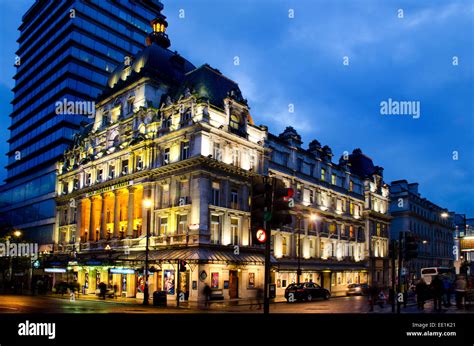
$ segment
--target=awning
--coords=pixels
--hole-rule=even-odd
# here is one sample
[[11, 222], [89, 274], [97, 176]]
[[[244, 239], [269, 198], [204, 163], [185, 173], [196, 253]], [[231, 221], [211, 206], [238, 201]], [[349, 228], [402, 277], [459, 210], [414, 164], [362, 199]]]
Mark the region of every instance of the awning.
[[[369, 268], [365, 262], [354, 262], [332, 261], [310, 260], [301, 260], [300, 267], [302, 271], [322, 271], [326, 270], [335, 271], [357, 271], [366, 270]], [[286, 270], [291, 271], [295, 271], [298, 269], [298, 265], [297, 260], [287, 260], [285, 261], [279, 261], [277, 266], [279, 270], [284, 271]]]
[[[189, 247], [187, 248], [157, 250], [153, 250], [149, 252], [149, 260], [162, 262], [171, 261], [182, 260], [194, 262], [228, 263], [237, 264], [256, 264], [263, 265], [265, 260], [263, 252], [254, 251], [247, 249], [244, 251], [241, 249], [239, 254], [235, 254], [233, 249], [210, 248], [204, 247]], [[141, 251], [136, 260], [145, 260], [145, 255], [144, 251]], [[271, 261], [272, 264], [276, 264], [276, 261], [272, 256]]]

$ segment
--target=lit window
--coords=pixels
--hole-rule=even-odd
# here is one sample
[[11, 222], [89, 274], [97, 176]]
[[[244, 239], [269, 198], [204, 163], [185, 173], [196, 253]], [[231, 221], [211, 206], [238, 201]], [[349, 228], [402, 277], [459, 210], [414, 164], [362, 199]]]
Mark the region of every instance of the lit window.
[[337, 181], [337, 178], [335, 174], [332, 174], [331, 177], [331, 183], [334, 185], [336, 185]]
[[287, 241], [286, 237], [282, 237], [282, 255], [285, 256], [287, 255]]
[[218, 244], [219, 240], [219, 231], [220, 227], [219, 216], [217, 215], [211, 215], [211, 243], [214, 244]]
[[351, 179], [349, 182], [349, 191], [353, 191], [353, 182]]
[[232, 114], [230, 120], [230, 125], [232, 129], [238, 130], [240, 128], [240, 124], [241, 120], [240, 116], [235, 114]]
[[187, 230], [187, 215], [178, 215], [177, 220], [178, 218], [178, 234], [184, 234]]
[[239, 235], [238, 228], [239, 220], [236, 218], [231, 218], [231, 240], [233, 245], [238, 245], [239, 243]]
[[162, 208], [168, 208], [169, 206], [169, 184], [168, 186], [167, 184], [162, 186]]
[[161, 217], [160, 220], [160, 224], [159, 235], [162, 236], [167, 234], [168, 226], [168, 218], [166, 217]]
[[321, 168], [321, 180], [324, 181], [325, 181], [325, 178], [326, 172], [324, 168]]

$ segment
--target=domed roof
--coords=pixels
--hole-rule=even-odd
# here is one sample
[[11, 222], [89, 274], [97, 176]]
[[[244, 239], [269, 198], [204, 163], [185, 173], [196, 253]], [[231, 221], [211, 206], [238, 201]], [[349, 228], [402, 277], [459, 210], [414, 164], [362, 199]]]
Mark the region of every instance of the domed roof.
[[152, 43], [136, 55], [131, 65], [121, 64], [113, 71], [108, 80], [107, 85], [108, 87], [104, 93], [109, 93], [114, 89], [122, 87], [127, 84], [136, 80], [137, 78], [145, 75], [161, 79], [165, 83], [177, 84], [181, 83], [186, 73], [195, 69], [195, 66], [187, 60], [180, 56], [177, 52], [173, 52], [154, 43]]

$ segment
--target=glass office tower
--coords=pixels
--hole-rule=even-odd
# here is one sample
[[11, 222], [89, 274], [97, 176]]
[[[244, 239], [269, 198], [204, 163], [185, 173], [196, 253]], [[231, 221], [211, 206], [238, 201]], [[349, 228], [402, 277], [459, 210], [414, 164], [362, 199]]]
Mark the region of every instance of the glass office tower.
[[[55, 203], [56, 163], [73, 140], [75, 135], [91, 118], [86, 110], [90, 109], [91, 103], [104, 88], [110, 72], [128, 56], [132, 56], [144, 47], [147, 34], [150, 29], [149, 21], [157, 17], [164, 6], [157, 0], [80, 0], [46, 1], [37, 0], [24, 15], [20, 27], [19, 48], [17, 52], [17, 71], [14, 77], [15, 82], [10, 131], [6, 184], [0, 188], [0, 211], [4, 223], [3, 228], [11, 227], [22, 230], [25, 238], [45, 244], [52, 243]], [[79, 107], [87, 104], [85, 110]], [[61, 109], [59, 105], [69, 106]]]

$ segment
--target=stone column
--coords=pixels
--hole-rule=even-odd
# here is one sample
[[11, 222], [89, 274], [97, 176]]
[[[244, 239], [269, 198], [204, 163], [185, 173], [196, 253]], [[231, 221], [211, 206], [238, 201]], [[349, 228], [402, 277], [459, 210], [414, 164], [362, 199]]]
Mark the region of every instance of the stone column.
[[102, 197], [101, 214], [100, 233], [100, 239], [103, 240], [105, 239], [106, 235], [106, 225], [105, 208], [105, 204], [106, 194], [104, 193], [100, 196]]
[[88, 238], [89, 236], [89, 241], [93, 241], [94, 239], [94, 235], [95, 231], [94, 226], [94, 198], [92, 197], [90, 199], [91, 201], [90, 206], [91, 204], [90, 212], [89, 229], [88, 232], [89, 230]]
[[114, 192], [114, 222], [113, 237], [114, 239], [118, 238], [119, 234], [119, 226], [120, 221], [119, 214], [119, 203], [118, 196], [119, 198], [119, 193], [116, 189]]
[[128, 205], [127, 214], [128, 212], [127, 232], [126, 237], [130, 239], [133, 235], [133, 231], [134, 211], [134, 192], [136, 188], [132, 187], [129, 187], [128, 190], [129, 195], [128, 196]]
[[81, 231], [82, 223], [82, 201], [83, 200], [79, 199], [78, 200], [76, 203], [76, 226], [75, 243], [80, 242]]

